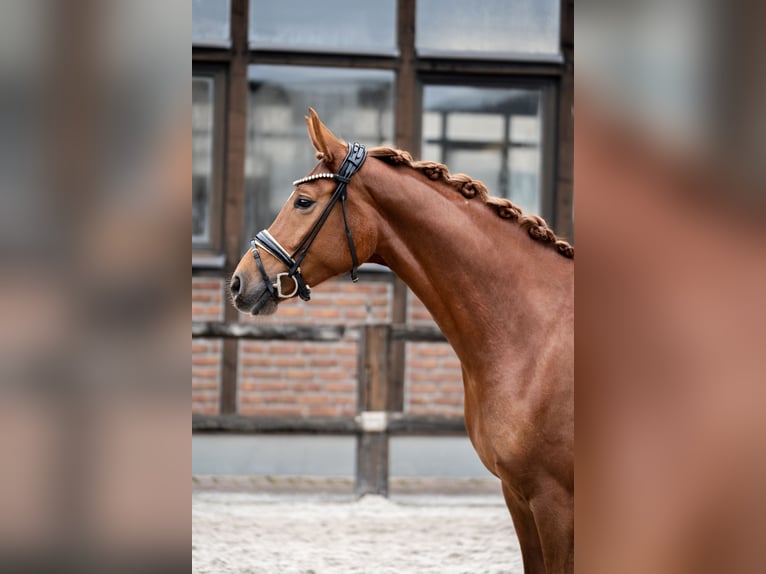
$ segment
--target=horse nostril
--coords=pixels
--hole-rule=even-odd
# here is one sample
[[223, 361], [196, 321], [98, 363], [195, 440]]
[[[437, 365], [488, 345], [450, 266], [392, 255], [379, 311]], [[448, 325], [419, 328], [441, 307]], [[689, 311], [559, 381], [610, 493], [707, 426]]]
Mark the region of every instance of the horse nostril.
[[239, 274], [234, 274], [230, 283], [230, 287], [231, 293], [233, 297], [237, 297], [240, 293], [242, 284]]

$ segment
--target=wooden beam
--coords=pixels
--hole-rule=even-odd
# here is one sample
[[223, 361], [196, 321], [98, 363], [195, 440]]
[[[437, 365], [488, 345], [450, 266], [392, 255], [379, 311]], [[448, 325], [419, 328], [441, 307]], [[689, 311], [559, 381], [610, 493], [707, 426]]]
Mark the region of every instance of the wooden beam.
[[433, 325], [382, 324], [359, 327], [338, 325], [298, 325], [242, 323], [236, 322], [192, 321], [192, 338], [222, 338], [268, 340], [270, 339], [285, 340], [314, 341], [339, 341], [347, 334], [371, 327], [390, 328], [390, 342], [406, 341], [421, 342], [447, 342], [445, 337], [439, 328]]
[[213, 338], [236, 339], [269, 340], [325, 341], [329, 342], [341, 340], [346, 330], [344, 326], [340, 325], [316, 326], [312, 325], [260, 324], [229, 322], [192, 322], [192, 338]]
[[387, 433], [381, 432], [374, 433], [363, 432], [358, 435], [357, 446], [355, 488], [355, 495], [359, 497], [369, 494], [373, 494], [387, 497], [389, 489], [388, 485], [389, 471], [389, 443]]
[[212, 48], [196, 46], [192, 46], [192, 63], [208, 63], [212, 62], [217, 63], [230, 61], [231, 55], [229, 48]]
[[403, 406], [403, 389], [396, 389], [392, 383], [390, 372], [391, 348], [390, 325], [365, 325], [360, 340], [360, 350], [358, 392], [358, 409], [361, 426], [357, 441], [355, 492], [357, 496], [372, 494], [388, 496], [388, 450], [387, 417], [388, 411], [401, 411]]
[[573, 154], [574, 150], [574, 120], [573, 116], [574, 98], [574, 9], [572, 0], [561, 0], [561, 48], [564, 59], [564, 67], [559, 86], [558, 125], [558, 144], [555, 219], [553, 223], [557, 234], [570, 241], [574, 240], [573, 208], [574, 168]]
[[397, 59], [394, 55], [367, 54], [359, 53], [318, 53], [314, 51], [305, 51], [291, 50], [287, 52], [271, 49], [256, 49], [250, 52], [250, 62], [262, 64], [285, 65], [288, 58], [291, 65], [299, 65], [316, 67], [320, 66], [369, 69], [396, 69]]
[[423, 435], [446, 436], [453, 435], [466, 436], [466, 430], [463, 416], [447, 415], [407, 415], [403, 413], [391, 413], [388, 418], [387, 428], [389, 435]]
[[391, 327], [391, 338], [396, 341], [401, 340], [415, 342], [447, 342], [446, 338], [439, 328], [435, 325], [421, 325], [393, 324]]
[[[361, 433], [363, 428], [362, 417], [310, 417], [288, 416], [250, 416], [234, 414], [226, 415], [214, 415], [192, 414], [192, 432], [197, 433], [266, 434], [307, 434], [352, 435]], [[459, 415], [410, 415], [402, 413], [388, 413], [383, 422], [383, 428], [390, 435], [408, 436], [412, 435], [425, 436], [466, 436], [464, 418]]]
[[390, 383], [390, 325], [382, 324], [380, 325], [366, 325], [363, 329], [362, 336], [360, 340], [360, 354], [358, 400], [359, 411], [401, 411], [400, 394]]
[[[397, 35], [399, 59], [396, 87], [395, 130], [395, 145], [401, 149], [407, 150], [417, 158], [421, 156], [422, 124], [422, 92], [416, 67], [417, 59], [415, 44], [416, 0], [397, 0]], [[358, 467], [357, 486], [357, 496], [368, 491], [388, 495], [388, 432], [363, 435], [358, 440], [358, 448], [368, 447], [372, 449], [368, 459], [376, 464], [378, 468]], [[400, 412], [404, 410], [404, 392], [406, 361], [406, 342], [402, 339], [393, 339], [390, 325], [385, 333], [387, 352], [387, 381], [383, 381], [387, 388], [387, 394], [379, 410], [390, 412]], [[402, 279], [393, 275], [391, 321], [396, 324], [406, 324], [409, 293], [409, 288]], [[371, 483], [359, 478], [362, 471], [375, 481]], [[375, 473], [385, 471], [385, 478]]]
[[470, 75], [500, 77], [539, 78], [544, 77], [553, 78], [561, 76], [565, 68], [564, 64], [559, 60], [545, 62], [537, 61], [509, 61], [508, 59], [486, 60], [454, 59], [454, 55], [452, 58], [420, 58], [417, 64], [417, 72], [424, 74], [431, 74], [443, 77], [447, 76], [455, 80], [454, 75]]
[[353, 434], [357, 432], [359, 426], [353, 417], [298, 417], [246, 416], [233, 414], [229, 415], [196, 415], [192, 415], [192, 431], [197, 433], [212, 432], [256, 433], [261, 434], [277, 433], [292, 434]]
[[[227, 277], [233, 272], [240, 258], [244, 217], [244, 179], [246, 144], [246, 129], [248, 90], [247, 76], [248, 54], [248, 0], [231, 0], [231, 37], [232, 43], [227, 96], [226, 173], [223, 216], [224, 222], [224, 247], [226, 259], [224, 269]], [[238, 339], [225, 339], [223, 345], [220, 403], [220, 412], [224, 414], [235, 413], [237, 409], [237, 391]], [[226, 304], [224, 314], [225, 320], [233, 322], [237, 321], [239, 313], [233, 306]]]
[[396, 89], [395, 144], [400, 148], [410, 151], [416, 158], [420, 152], [421, 128], [420, 105], [421, 97], [417, 77], [416, 63], [417, 57], [415, 49], [415, 0], [398, 0], [397, 15], [398, 39], [398, 47], [400, 54]]

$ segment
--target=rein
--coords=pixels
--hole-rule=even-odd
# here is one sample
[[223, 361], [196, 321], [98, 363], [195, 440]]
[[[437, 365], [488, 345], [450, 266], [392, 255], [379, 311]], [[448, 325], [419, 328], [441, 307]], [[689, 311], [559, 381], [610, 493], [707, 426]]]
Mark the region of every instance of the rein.
[[[291, 255], [267, 230], [260, 231], [251, 241], [251, 250], [263, 280], [271, 297], [276, 301], [292, 297], [297, 294], [303, 301], [310, 300], [310, 288], [305, 282], [301, 272], [300, 266], [311, 246], [327, 220], [335, 204], [340, 200], [344, 226], [352, 261], [351, 279], [354, 283], [358, 281], [357, 271], [358, 267], [357, 254], [347, 219], [345, 204], [347, 197], [347, 186], [352, 175], [360, 169], [367, 156], [366, 147], [356, 142], [350, 148], [337, 173], [327, 173], [315, 174], [293, 182], [294, 186], [321, 178], [333, 179], [338, 183], [327, 205]], [[288, 271], [277, 274], [275, 282], [271, 283], [258, 252], [258, 248], [265, 250], [287, 267]], [[282, 283], [283, 278], [292, 279], [294, 284], [292, 290], [283, 290]]]

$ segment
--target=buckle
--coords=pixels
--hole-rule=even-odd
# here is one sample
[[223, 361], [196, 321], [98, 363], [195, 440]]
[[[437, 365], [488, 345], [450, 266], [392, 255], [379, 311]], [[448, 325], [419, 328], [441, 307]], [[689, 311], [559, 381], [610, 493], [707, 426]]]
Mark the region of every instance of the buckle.
[[[290, 298], [296, 295], [298, 291], [299, 287], [298, 282], [289, 272], [284, 272], [277, 274], [275, 282], [273, 285], [275, 288], [280, 299], [285, 299]], [[282, 285], [282, 277], [286, 277], [293, 281], [293, 288], [291, 292], [287, 293], [283, 292]], [[300, 272], [300, 269], [297, 271]]]

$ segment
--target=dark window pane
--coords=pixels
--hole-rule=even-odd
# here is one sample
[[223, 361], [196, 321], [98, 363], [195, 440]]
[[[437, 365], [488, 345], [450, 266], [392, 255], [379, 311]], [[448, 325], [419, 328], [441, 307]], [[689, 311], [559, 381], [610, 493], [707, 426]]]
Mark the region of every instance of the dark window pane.
[[423, 159], [445, 163], [452, 173], [464, 173], [483, 182], [492, 195], [509, 198], [527, 213], [541, 214], [541, 184], [540, 180], [542, 135], [541, 94], [540, 90], [483, 88], [448, 86], [425, 86], [424, 91], [423, 146]]
[[193, 44], [212, 45], [228, 45], [230, 41], [230, 7], [229, 0], [192, 0], [192, 38]]
[[354, 4], [344, 0], [326, 0], [319, 2], [315, 0], [251, 0], [249, 38], [253, 46], [286, 49], [318, 49], [323, 51], [396, 53], [396, 0], [381, 0]]
[[308, 137], [304, 119], [309, 107], [315, 108], [326, 125], [339, 137], [347, 141], [358, 141], [370, 146], [391, 145], [393, 140], [394, 73], [387, 71], [332, 68], [321, 68], [255, 65], [249, 68], [250, 93], [247, 126], [246, 188], [245, 205], [245, 241], [249, 240], [258, 230], [268, 226], [292, 191], [291, 182], [303, 176], [316, 164], [315, 153]]
[[203, 244], [210, 242], [210, 216], [213, 155], [213, 106], [214, 82], [212, 78], [200, 77], [193, 77], [192, 90], [193, 99], [192, 116], [193, 147], [192, 152], [192, 237], [193, 243]]
[[559, 54], [559, 30], [560, 0], [472, 0], [418, 0], [416, 7], [416, 47], [420, 53], [438, 52], [546, 54]]

